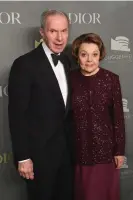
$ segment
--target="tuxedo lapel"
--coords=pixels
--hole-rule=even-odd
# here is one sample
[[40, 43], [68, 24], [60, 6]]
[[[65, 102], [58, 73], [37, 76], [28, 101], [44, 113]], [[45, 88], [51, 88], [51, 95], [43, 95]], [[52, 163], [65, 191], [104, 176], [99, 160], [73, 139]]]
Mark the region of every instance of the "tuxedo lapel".
[[65, 105], [64, 102], [60, 88], [59, 84], [54, 72], [50, 63], [42, 47], [42, 43], [41, 45], [39, 45], [37, 54], [38, 60], [38, 65], [41, 69], [43, 74], [43, 72], [45, 73], [45, 77], [48, 81], [49, 82], [48, 87], [50, 87], [49, 90], [54, 93], [54, 96], [57, 101], [62, 105], [63, 109], [65, 109]]
[[69, 108], [70, 102], [70, 87], [69, 74], [69, 69], [70, 67], [65, 55], [62, 55], [62, 57], [61, 61], [63, 64], [65, 72], [66, 78], [68, 89], [68, 93], [66, 105], [66, 115], [67, 113]]

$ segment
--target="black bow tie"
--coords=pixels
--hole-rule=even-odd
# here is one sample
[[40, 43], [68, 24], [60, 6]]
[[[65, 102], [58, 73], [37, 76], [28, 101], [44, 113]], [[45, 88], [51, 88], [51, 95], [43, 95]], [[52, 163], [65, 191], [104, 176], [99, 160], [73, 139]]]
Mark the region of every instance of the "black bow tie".
[[61, 55], [51, 54], [53, 61], [54, 65], [56, 66], [57, 65], [59, 60], [61, 60]]

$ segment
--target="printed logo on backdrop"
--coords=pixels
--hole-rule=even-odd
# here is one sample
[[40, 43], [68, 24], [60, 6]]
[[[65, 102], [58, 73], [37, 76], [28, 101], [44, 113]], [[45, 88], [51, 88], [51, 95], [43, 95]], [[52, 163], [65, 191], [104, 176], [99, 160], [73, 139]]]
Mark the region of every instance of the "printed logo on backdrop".
[[90, 12], [82, 13], [78, 13], [71, 12], [67, 13], [67, 14], [70, 21], [70, 24], [101, 24], [100, 15], [100, 13], [88, 13]]
[[13, 156], [12, 152], [7, 152], [1, 153], [0, 151], [0, 164], [6, 164], [13, 160]]
[[4, 173], [2, 172], [5, 171], [5, 165], [6, 165], [13, 162], [13, 153], [11, 152], [0, 152], [0, 174]]
[[122, 166], [121, 165], [121, 169], [129, 168], [128, 167], [127, 158], [128, 157], [124, 156], [124, 162]]
[[40, 39], [40, 41], [35, 40], [34, 47], [37, 48], [40, 43], [43, 42], [43, 39]]
[[0, 24], [21, 24], [20, 18], [20, 14], [17, 12], [0, 12]]
[[111, 50], [125, 51], [130, 52], [130, 48], [128, 47], [129, 45], [129, 39], [123, 36], [119, 36], [114, 39], [111, 38]]
[[0, 85], [0, 98], [7, 97], [8, 97], [8, 85]]
[[131, 169], [130, 168], [128, 164], [128, 160], [126, 156], [124, 156], [124, 162], [122, 166], [121, 167], [121, 179], [129, 178], [133, 177], [133, 170]]
[[70, 21], [70, 24], [101, 24], [100, 18], [100, 14], [98, 13], [68, 13], [68, 17]]
[[124, 98], [122, 99], [123, 105], [123, 110], [125, 113], [129, 112], [128, 104], [128, 100]]
[[122, 98], [123, 106], [124, 115], [125, 119], [131, 119], [129, 118], [133, 117], [133, 112], [132, 114], [129, 108], [128, 101], [126, 98]]
[[110, 43], [111, 51], [111, 55], [109, 55], [104, 59], [106, 60], [110, 63], [118, 62], [120, 60], [124, 60], [128, 62], [132, 62], [132, 54], [130, 53], [131, 51], [130, 46], [129, 48], [130, 44], [129, 38], [128, 38], [124, 36], [118, 36], [114, 38], [111, 38]]

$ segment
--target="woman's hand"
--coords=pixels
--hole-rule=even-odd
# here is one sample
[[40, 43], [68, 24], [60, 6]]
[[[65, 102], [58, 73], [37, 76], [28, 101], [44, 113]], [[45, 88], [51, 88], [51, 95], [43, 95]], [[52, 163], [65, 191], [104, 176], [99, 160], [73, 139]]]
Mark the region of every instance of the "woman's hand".
[[116, 169], [120, 169], [124, 162], [124, 156], [114, 156], [115, 163], [116, 165]]

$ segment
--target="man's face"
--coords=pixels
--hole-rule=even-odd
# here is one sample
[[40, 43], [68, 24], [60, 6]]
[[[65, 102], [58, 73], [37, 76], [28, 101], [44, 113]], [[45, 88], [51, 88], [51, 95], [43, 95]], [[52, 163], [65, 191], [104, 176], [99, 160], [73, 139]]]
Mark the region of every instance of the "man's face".
[[46, 22], [45, 27], [40, 29], [40, 33], [42, 37], [46, 44], [52, 52], [57, 53], [61, 53], [64, 49], [67, 43], [68, 37], [68, 27], [69, 25], [67, 20], [65, 16], [61, 15], [54, 15], [52, 16], [48, 16]]

